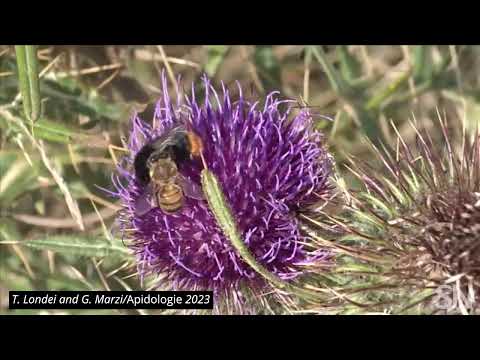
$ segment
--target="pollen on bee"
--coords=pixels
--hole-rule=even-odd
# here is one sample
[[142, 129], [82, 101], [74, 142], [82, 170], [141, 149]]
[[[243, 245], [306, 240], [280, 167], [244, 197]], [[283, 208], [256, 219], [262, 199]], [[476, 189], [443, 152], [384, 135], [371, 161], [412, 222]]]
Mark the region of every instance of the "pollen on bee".
[[191, 155], [194, 157], [198, 157], [202, 154], [203, 150], [203, 143], [201, 139], [198, 135], [193, 132], [189, 131], [187, 134], [188, 138], [191, 148]]

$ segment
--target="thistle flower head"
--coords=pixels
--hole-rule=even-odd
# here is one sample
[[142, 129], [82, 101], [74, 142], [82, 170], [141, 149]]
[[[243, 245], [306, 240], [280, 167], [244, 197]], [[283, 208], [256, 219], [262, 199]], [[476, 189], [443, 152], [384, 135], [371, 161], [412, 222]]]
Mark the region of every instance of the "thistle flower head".
[[[411, 125], [416, 134], [416, 145], [408, 145], [397, 131], [397, 151], [393, 154], [375, 149], [388, 175], [375, 175], [370, 165], [357, 163], [352, 165], [352, 171], [361, 181], [366, 191], [362, 193], [352, 191], [353, 209], [349, 227], [351, 234], [364, 240], [363, 249], [377, 255], [381, 255], [383, 262], [376, 270], [378, 275], [376, 279], [379, 288], [399, 289], [409, 301], [415, 299], [425, 310], [432, 311], [437, 310], [429, 303], [439, 286], [449, 284], [456, 286], [465, 295], [474, 293], [478, 302], [480, 298], [480, 133], [470, 138], [464, 133], [460, 143], [454, 141], [445, 122], [440, 119], [441, 139], [435, 142], [429, 133]], [[402, 305], [407, 305], [408, 301], [404, 299]]]
[[[208, 167], [218, 178], [234, 216], [244, 241], [255, 258], [270, 271], [285, 280], [294, 279], [304, 272], [304, 265], [323, 260], [328, 254], [321, 250], [313, 251], [305, 246], [306, 238], [300, 233], [295, 212], [327, 197], [331, 190], [328, 180], [331, 170], [330, 156], [324, 148], [322, 135], [312, 129], [312, 119], [306, 108], [293, 116], [289, 100], [280, 100], [277, 93], [271, 93], [264, 99], [250, 104], [241, 93], [237, 99], [232, 99], [226, 86], [219, 94], [205, 77], [203, 81], [205, 96], [202, 103], [196, 99], [193, 84], [190, 96], [177, 89], [177, 102], [173, 102], [169, 96], [164, 76], [163, 81], [163, 95], [157, 103], [153, 120], [133, 117], [129, 143], [130, 154], [123, 161], [113, 181], [116, 188], [115, 194], [121, 201], [123, 208], [120, 219], [131, 247], [136, 255], [141, 276], [152, 274], [164, 276], [158, 283], [159, 287], [194, 290], [208, 289], [231, 298], [234, 304], [241, 308], [243, 287], [258, 292], [266, 283], [238, 255], [222, 232], [209, 209], [206, 201], [185, 196], [183, 207], [176, 212], [167, 213], [157, 206], [140, 216], [136, 210], [137, 201], [145, 191], [146, 183], [137, 177], [132, 169], [135, 158], [145, 145], [167, 134], [176, 126], [184, 126], [199, 137], [203, 145], [203, 156]], [[195, 158], [190, 158], [178, 164], [178, 171], [193, 184], [200, 186], [200, 173], [203, 167], [202, 162]]]

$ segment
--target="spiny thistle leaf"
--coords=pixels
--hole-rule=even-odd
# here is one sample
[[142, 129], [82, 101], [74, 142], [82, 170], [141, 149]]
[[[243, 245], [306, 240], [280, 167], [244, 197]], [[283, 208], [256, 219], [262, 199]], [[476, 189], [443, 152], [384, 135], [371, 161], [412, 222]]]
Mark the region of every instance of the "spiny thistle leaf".
[[0, 242], [0, 244], [16, 244], [40, 250], [50, 250], [56, 252], [88, 257], [103, 257], [114, 254], [119, 255], [125, 258], [131, 258], [129, 251], [124, 247], [111, 242], [106, 241], [106, 239], [97, 237], [79, 236], [56, 235], [32, 240]]

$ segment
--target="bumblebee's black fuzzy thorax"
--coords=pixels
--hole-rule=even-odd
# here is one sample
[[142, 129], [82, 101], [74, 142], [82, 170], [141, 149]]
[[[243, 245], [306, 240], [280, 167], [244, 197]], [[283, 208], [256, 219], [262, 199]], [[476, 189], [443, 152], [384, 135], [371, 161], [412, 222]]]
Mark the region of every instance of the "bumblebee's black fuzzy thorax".
[[177, 165], [189, 159], [190, 157], [191, 145], [185, 132], [175, 134], [173, 143], [168, 146], [168, 150], [172, 158], [177, 164]]
[[135, 172], [137, 180], [142, 184], [140, 185], [146, 185], [150, 181], [149, 170], [147, 166], [147, 161], [154, 150], [154, 147], [149, 144], [144, 145], [137, 154], [134, 160], [134, 164]]
[[179, 131], [174, 133], [169, 137], [163, 136], [148, 143], [142, 147], [135, 157], [134, 161], [134, 165], [136, 177], [140, 184], [144, 185], [148, 184], [150, 180], [149, 169], [149, 163], [160, 158], [170, 158], [178, 165], [190, 158], [191, 146], [186, 132]]

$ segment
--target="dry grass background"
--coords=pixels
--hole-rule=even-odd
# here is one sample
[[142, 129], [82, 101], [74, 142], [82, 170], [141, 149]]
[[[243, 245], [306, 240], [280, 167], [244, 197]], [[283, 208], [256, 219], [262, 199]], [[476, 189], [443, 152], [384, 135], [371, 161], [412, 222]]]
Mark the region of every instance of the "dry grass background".
[[[94, 186], [109, 187], [110, 175], [114, 168], [109, 145], [121, 146], [128, 133], [130, 115], [136, 110], [148, 114], [160, 92], [160, 73], [166, 69], [170, 87], [177, 76], [181, 76], [186, 86], [206, 73], [218, 84], [222, 79], [235, 94], [237, 79], [247, 91], [247, 97], [255, 98], [275, 89], [312, 107], [312, 112], [334, 118], [333, 123], [317, 116], [315, 125], [325, 132], [341, 172], [347, 153], [365, 159], [370, 156], [364, 136], [395, 146], [389, 122], [394, 122], [408, 141], [414, 135], [407, 122], [414, 117], [421, 126], [430, 126], [437, 113], [445, 114], [453, 132], [460, 131], [462, 118], [471, 130], [480, 122], [480, 46], [349, 46], [158, 46], [41, 46], [38, 53], [43, 76], [41, 82], [43, 115], [33, 128], [34, 138], [29, 137], [22, 127], [22, 112], [16, 101], [18, 86], [13, 46], [0, 46], [0, 242], [0, 297], [0, 313], [8, 312], [8, 290], [39, 290], [140, 289], [133, 262], [121, 251], [121, 243], [106, 239], [118, 206]], [[33, 239], [54, 239], [59, 252], [25, 246], [18, 242]], [[101, 238], [94, 249], [84, 249], [80, 252], [64, 248], [64, 243], [83, 243]], [[121, 156], [121, 152], [115, 151], [113, 156]]]

